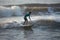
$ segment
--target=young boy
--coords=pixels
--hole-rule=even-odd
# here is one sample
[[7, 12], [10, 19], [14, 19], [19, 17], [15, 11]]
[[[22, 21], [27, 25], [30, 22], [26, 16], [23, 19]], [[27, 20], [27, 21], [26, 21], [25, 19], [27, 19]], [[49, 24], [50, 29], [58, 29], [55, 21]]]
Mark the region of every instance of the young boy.
[[31, 12], [28, 12], [24, 17], [25, 22], [23, 23], [26, 24], [28, 23], [28, 20], [27, 18], [28, 16], [31, 21], [30, 17], [31, 13]]

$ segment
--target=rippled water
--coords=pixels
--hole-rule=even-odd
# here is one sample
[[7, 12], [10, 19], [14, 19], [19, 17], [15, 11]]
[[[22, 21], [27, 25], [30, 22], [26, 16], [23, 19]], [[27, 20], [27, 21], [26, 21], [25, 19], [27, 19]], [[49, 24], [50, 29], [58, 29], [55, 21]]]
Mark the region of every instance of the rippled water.
[[14, 29], [1, 29], [0, 32], [0, 40], [60, 40], [60, 30], [56, 29], [51, 29], [46, 27], [48, 26], [44, 27], [46, 26], [39, 26], [39, 27], [28, 29], [27, 30], [20, 28], [19, 30], [18, 28]]
[[[38, 26], [32, 27], [33, 28], [25, 29], [26, 28], [0, 29], [0, 40], [60, 40], [60, 29], [59, 28], [56, 28], [55, 27], [53, 28], [53, 26], [51, 27], [50, 26], [41, 26], [41, 25], [38, 25]], [[18, 22], [23, 22], [24, 21], [22, 17], [12, 17], [12, 18], [10, 17], [10, 18], [2, 18], [2, 19], [0, 19], [2, 23], [4, 21], [4, 22], [7, 22], [7, 21], [9, 22], [10, 21], [11, 22], [11, 21], [17, 21], [18, 20]], [[58, 17], [55, 18], [55, 16], [50, 16], [49, 18], [48, 16], [42, 17], [40, 19], [48, 20], [47, 19], [52, 19], [52, 20], [58, 21], [56, 19], [59, 19]], [[32, 21], [34, 21], [40, 18], [38, 18], [36, 16], [35, 17], [32, 17]], [[21, 18], [22, 20], [18, 19]], [[3, 19], [5, 19], [5, 21]], [[37, 19], [34, 18], [37, 18]], [[39, 17], [39, 16], [38, 16]], [[10, 20], [11, 19], [11, 20]]]

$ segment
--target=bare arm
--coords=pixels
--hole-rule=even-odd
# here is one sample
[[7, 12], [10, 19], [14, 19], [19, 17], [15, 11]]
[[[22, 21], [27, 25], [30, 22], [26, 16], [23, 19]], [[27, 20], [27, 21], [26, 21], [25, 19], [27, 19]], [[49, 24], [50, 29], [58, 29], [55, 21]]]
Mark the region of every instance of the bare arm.
[[31, 21], [30, 15], [29, 17], [30, 21]]

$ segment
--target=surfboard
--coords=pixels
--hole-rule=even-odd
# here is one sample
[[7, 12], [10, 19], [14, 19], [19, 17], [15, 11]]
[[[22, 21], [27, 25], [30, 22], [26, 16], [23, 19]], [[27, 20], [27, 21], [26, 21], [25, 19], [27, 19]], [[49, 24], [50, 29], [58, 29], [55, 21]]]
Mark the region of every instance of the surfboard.
[[29, 24], [31, 25], [26, 24], [28, 25], [21, 25], [23, 29], [27, 30], [31, 29], [33, 25]]
[[28, 25], [29, 24], [25, 25], [20, 25], [23, 27], [29, 27], [34, 26], [30, 24]]
[[24, 21], [21, 26], [21, 27], [26, 28], [31, 28], [33, 26], [32, 22], [29, 22], [24, 24]]

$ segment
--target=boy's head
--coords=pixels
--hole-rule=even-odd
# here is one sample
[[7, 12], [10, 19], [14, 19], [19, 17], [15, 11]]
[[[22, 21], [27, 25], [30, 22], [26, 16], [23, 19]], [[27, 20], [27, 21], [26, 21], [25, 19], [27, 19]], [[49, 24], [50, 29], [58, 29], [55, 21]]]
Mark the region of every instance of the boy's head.
[[28, 13], [31, 14], [31, 12]]

